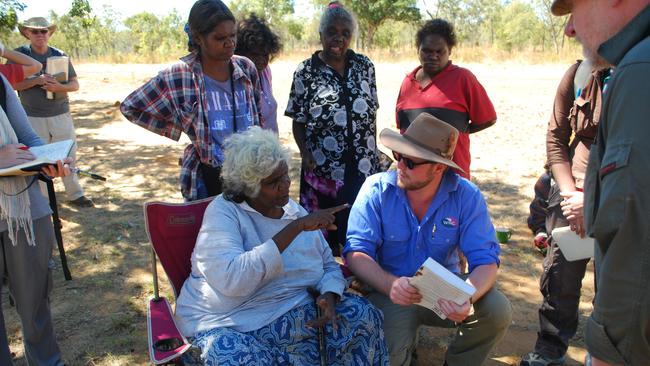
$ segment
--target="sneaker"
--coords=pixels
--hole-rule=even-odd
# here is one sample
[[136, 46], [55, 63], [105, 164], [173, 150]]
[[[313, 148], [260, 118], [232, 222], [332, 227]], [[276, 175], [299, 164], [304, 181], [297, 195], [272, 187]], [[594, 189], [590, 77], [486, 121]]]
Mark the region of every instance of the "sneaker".
[[523, 356], [521, 361], [519, 365], [522, 366], [541, 366], [562, 365], [565, 361], [565, 356], [557, 358], [553, 358], [547, 357], [536, 352], [532, 352]]
[[94, 205], [93, 201], [88, 198], [84, 196], [82, 196], [74, 200], [67, 202], [70, 204], [77, 207], [94, 207]]
[[535, 236], [534, 241], [534, 247], [544, 256], [546, 256], [548, 245], [548, 237], [547, 233], [543, 232], [540, 232]]

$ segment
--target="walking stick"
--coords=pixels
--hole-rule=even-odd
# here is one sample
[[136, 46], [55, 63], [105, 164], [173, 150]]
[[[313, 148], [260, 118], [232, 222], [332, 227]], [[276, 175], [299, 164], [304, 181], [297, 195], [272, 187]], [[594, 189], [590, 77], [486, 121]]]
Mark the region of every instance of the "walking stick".
[[39, 174], [39, 179], [45, 183], [47, 188], [50, 207], [53, 213], [52, 215], [54, 230], [60, 257], [65, 279], [69, 281], [72, 279], [70, 271], [67, 264], [67, 259], [63, 243], [61, 231], [62, 225], [59, 215], [53, 181], [49, 178], [42, 174]]
[[[320, 366], [327, 366], [327, 355], [325, 339], [325, 325], [317, 328], [317, 336], [319, 353], [320, 361]], [[318, 291], [312, 288], [309, 288], [308, 291], [314, 299], [315, 303], [316, 313], [316, 319], [320, 319], [322, 316], [322, 311], [318, 305], [317, 300], [319, 295]]]

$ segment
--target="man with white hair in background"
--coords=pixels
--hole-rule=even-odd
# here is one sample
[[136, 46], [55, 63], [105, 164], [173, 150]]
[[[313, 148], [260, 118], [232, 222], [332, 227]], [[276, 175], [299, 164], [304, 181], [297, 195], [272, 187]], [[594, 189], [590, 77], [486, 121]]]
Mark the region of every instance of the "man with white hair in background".
[[555, 16], [571, 14], [565, 29], [566, 35], [577, 39], [582, 45], [586, 57], [593, 60], [601, 60], [616, 67], [604, 93], [603, 107], [596, 142], [591, 148], [584, 190], [584, 220], [587, 234], [595, 239], [596, 294], [593, 311], [586, 326], [585, 339], [590, 356], [586, 360], [594, 365], [650, 365], [650, 226], [648, 222], [650, 215], [650, 120], [650, 0], [554, 0], [551, 10]]

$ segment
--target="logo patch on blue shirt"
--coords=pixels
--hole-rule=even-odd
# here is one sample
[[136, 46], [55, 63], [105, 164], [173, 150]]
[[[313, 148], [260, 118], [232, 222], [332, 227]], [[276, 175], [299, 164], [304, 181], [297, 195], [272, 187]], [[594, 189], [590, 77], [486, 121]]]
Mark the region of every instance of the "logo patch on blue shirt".
[[452, 217], [447, 217], [442, 220], [442, 225], [448, 228], [454, 228], [458, 226], [458, 221], [456, 218]]

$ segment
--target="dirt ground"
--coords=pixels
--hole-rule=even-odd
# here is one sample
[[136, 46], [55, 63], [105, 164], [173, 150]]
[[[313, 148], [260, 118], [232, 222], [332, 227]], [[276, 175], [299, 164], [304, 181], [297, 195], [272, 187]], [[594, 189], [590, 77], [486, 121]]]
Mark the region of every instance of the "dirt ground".
[[[118, 104], [128, 93], [154, 75], [165, 65], [128, 65], [76, 64], [81, 90], [71, 95], [71, 107], [77, 129], [79, 149], [78, 166], [108, 177], [107, 183], [81, 178], [87, 195], [95, 201], [95, 209], [78, 209], [66, 204], [61, 184], [57, 183], [65, 246], [73, 280], [65, 282], [57, 254], [51, 303], [58, 340], [67, 365], [143, 365], [148, 363], [146, 332], [146, 302], [152, 295], [150, 249], [143, 223], [142, 204], [149, 200], [181, 201], [178, 185], [178, 159], [187, 141], [184, 136], [179, 143], [165, 139], [127, 122], [119, 113]], [[567, 65], [467, 64], [487, 89], [498, 113], [498, 123], [493, 127], [472, 136], [472, 179], [481, 189], [487, 200], [495, 226], [506, 226], [514, 230], [510, 243], [502, 245], [501, 268], [497, 286], [509, 297], [513, 307], [513, 321], [506, 336], [494, 350], [487, 365], [516, 365], [521, 355], [532, 350], [538, 329], [537, 309], [541, 299], [538, 286], [542, 257], [533, 250], [531, 234], [526, 225], [526, 218], [535, 180], [543, 170], [545, 128], [552, 104], [555, 88]], [[378, 130], [394, 125], [394, 105], [401, 80], [414, 67], [414, 63], [378, 63], [376, 67], [381, 108], [378, 120]], [[441, 365], [446, 347], [454, 331], [424, 328], [421, 334], [418, 355], [422, 365]], [[2, 304], [11, 345], [17, 365], [25, 365], [19, 319], [9, 304], [6, 288], [2, 292]], [[279, 60], [273, 64], [274, 92], [283, 114], [296, 62]], [[298, 155], [291, 133], [290, 121], [283, 116], [279, 121], [281, 139], [295, 151], [292, 161], [293, 195], [297, 193]], [[593, 293], [593, 277], [591, 267], [585, 279], [581, 306], [581, 325], [590, 312]], [[569, 349], [567, 365], [581, 365], [585, 352], [581, 328]], [[162, 292], [173, 297], [167, 282], [162, 280]]]

